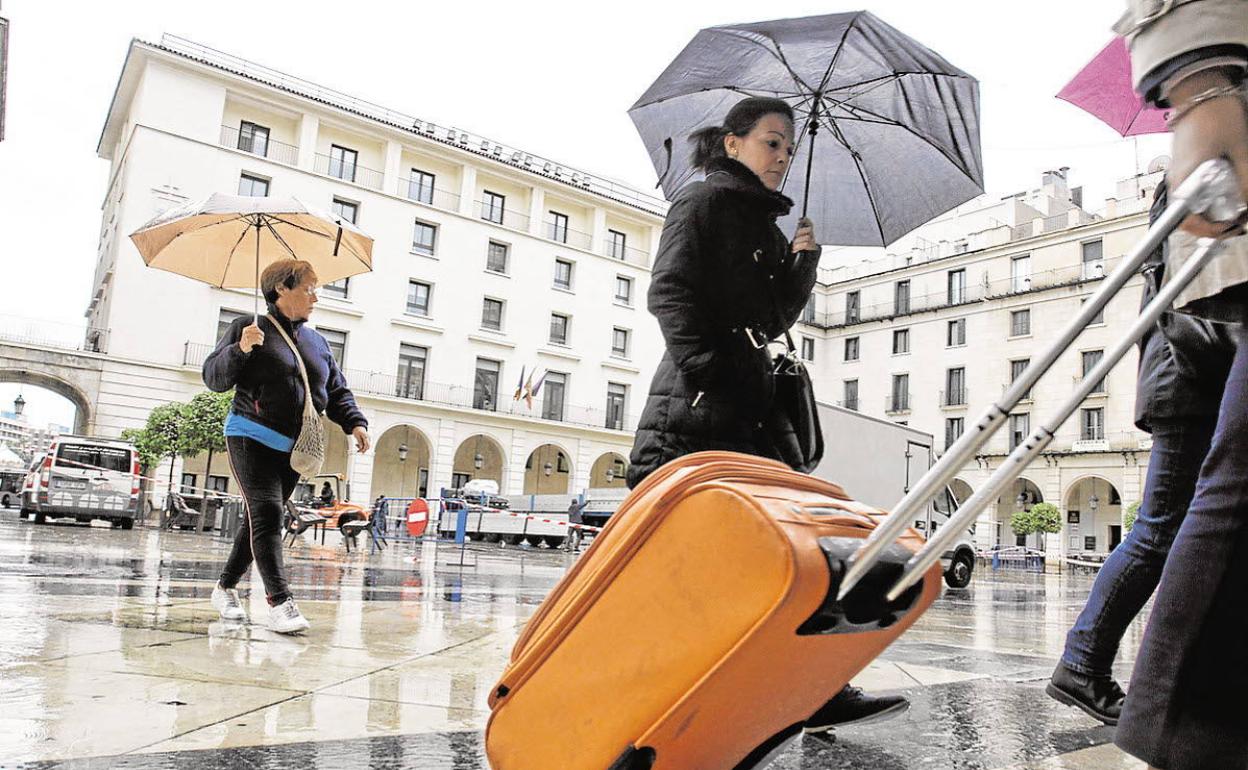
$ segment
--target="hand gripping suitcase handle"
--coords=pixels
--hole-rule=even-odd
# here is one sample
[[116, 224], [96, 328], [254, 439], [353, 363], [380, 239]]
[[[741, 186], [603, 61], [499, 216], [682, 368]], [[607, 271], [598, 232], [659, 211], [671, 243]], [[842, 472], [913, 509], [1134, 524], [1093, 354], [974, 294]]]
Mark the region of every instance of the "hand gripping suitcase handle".
[[[1205, 214], [1211, 221], [1234, 221], [1245, 211], [1234, 174], [1228, 162], [1220, 159], [1203, 162], [1171, 195], [1171, 203], [1139, 242], [1063, 330], [1054, 343], [1030, 363], [997, 403], [988, 408], [906, 495], [852, 557], [841, 585], [839, 597], [844, 598], [919, 511], [927, 505], [1003, 424], [1011, 411], [1145, 262], [1149, 255], [1191, 214]], [[888, 596], [893, 599], [920, 578], [927, 567], [935, 562], [959, 532], [970, 525], [983, 507], [1013, 481], [1052, 440], [1054, 431], [1069, 417], [1094, 387], [1144, 334], [1220, 248], [1220, 242], [1203, 238], [1199, 247], [1137, 319], [1127, 336], [1103, 357], [1099, 365], [1084, 377], [1074, 396], [1054, 416], [1014, 450], [984, 487], [970, 497], [914, 558]]]

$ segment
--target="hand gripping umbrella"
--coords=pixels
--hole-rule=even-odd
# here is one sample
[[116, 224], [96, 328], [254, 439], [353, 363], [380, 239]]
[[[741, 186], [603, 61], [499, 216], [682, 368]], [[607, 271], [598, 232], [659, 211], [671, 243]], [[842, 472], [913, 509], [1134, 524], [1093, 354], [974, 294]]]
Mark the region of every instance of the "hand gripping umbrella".
[[699, 129], [719, 123], [735, 103], [750, 96], [777, 97], [792, 105], [796, 115], [797, 147], [783, 189], [800, 191], [801, 213], [794, 212], [779, 223], [790, 232], [801, 215], [815, 220], [823, 244], [886, 246], [914, 228], [983, 192], [977, 81], [929, 49], [864, 11], [803, 18], [702, 29], [629, 111], [650, 155], [668, 199], [697, 173], [690, 164], [688, 136]]
[[373, 239], [342, 218], [312, 209], [296, 199], [214, 194], [205, 200], [193, 202], [166, 211], [130, 236], [148, 266], [186, 276], [222, 288], [252, 288], [256, 290], [255, 315], [259, 309], [259, 276], [264, 267], [280, 259], [295, 258], [310, 262], [322, 284], [370, 271]]

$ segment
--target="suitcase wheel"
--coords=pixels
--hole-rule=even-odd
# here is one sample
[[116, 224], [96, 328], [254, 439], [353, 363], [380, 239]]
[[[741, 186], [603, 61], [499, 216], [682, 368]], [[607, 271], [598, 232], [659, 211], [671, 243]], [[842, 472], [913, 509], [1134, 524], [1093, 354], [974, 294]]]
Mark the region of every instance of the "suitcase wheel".
[[800, 722], [786, 728], [780, 732], [772, 736], [757, 747], [744, 759], [735, 766], [734, 770], [762, 770], [775, 760], [783, 753], [800, 737], [804, 723]]

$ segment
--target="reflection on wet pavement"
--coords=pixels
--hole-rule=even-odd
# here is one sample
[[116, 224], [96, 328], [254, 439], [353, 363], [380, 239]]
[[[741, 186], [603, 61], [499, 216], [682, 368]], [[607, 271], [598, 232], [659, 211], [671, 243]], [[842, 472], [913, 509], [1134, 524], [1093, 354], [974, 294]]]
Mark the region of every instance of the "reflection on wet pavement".
[[[469, 567], [453, 566], [460, 553], [447, 545], [399, 543], [384, 552], [347, 554], [332, 536], [324, 546], [303, 540], [287, 551], [290, 584], [313, 629], [301, 638], [276, 635], [259, 624], [222, 622], [207, 601], [229, 545], [213, 535], [20, 523], [12, 510], [0, 513], [0, 767], [192, 768], [196, 767], [409, 768], [460, 770], [486, 767], [481, 743], [489, 693], [522, 626], [573, 560], [569, 554], [543, 549], [480, 547], [468, 554]], [[870, 691], [903, 690], [914, 706], [893, 722], [841, 730], [834, 741], [805, 737], [772, 765], [779, 770], [830, 768], [1141, 769], [1111, 746], [1111, 729], [1044, 696], [1043, 685], [1092, 583], [1087, 576], [984, 573], [968, 589], [948, 592], [913, 629], [854, 681]], [[1125, 680], [1144, 624], [1137, 620], [1124, 642], [1118, 673]], [[243, 599], [252, 618], [265, 617], [262, 591]]]

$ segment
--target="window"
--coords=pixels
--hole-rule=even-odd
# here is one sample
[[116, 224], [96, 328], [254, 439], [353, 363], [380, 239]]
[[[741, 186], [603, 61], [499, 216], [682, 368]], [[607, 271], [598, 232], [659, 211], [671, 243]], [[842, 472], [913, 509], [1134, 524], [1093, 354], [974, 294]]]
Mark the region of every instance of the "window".
[[967, 404], [965, 367], [947, 369], [945, 398], [944, 405], [949, 406], [958, 406]]
[[966, 344], [966, 319], [957, 319], [948, 322], [947, 327], [947, 347], [953, 347], [962, 346]]
[[562, 421], [564, 417], [564, 406], [568, 377], [566, 373], [548, 372], [543, 383], [543, 398], [542, 415], [544, 419]]
[[265, 197], [269, 195], [269, 180], [265, 179], [261, 177], [243, 173], [240, 178], [238, 194], [242, 196], [261, 197]]
[[909, 390], [908, 392], [909, 379], [908, 374], [896, 374], [892, 376], [892, 388], [889, 406], [889, 411], [895, 412], [906, 411], [909, 409]]
[[344, 200], [336, 197], [332, 199], [331, 209], [331, 213], [336, 216], [352, 224], [356, 224], [358, 216], [358, 204], [350, 201]]
[[1099, 407], [1081, 409], [1081, 439], [1087, 441], [1101, 441], [1105, 439], [1104, 424], [1104, 408]]
[[482, 318], [481, 325], [483, 329], [501, 331], [504, 306], [504, 301], [490, 298], [484, 298], [483, 303]]
[[[1104, 356], [1103, 350], [1096, 350], [1092, 351], [1085, 351], [1081, 353], [1082, 363], [1082, 376], [1086, 379], [1091, 372], [1102, 360]], [[1105, 393], [1105, 381], [1103, 378], [1093, 386], [1092, 393]]]
[[957, 269], [948, 272], [947, 289], [947, 298], [948, 304], [953, 305], [960, 304], [966, 301], [966, 273], [965, 269]]
[[898, 281], [895, 285], [895, 304], [894, 313], [897, 315], [905, 314], [910, 312], [910, 280]]
[[1011, 292], [1016, 293], [1029, 291], [1031, 287], [1030, 255], [1022, 255], [1011, 258]]
[[849, 337], [844, 340], [844, 361], [855, 361], [859, 360], [859, 337]]
[[854, 291], [846, 293], [846, 323], [854, 323], [860, 320], [860, 292]]
[[423, 398], [423, 388], [428, 355], [428, 351], [426, 347], [407, 344], [400, 344], [395, 395], [400, 398], [419, 399]]
[[568, 231], [568, 216], [554, 211], [550, 211], [552, 219], [548, 224], [548, 230], [547, 237], [550, 239], [560, 243], [567, 243]]
[[355, 178], [358, 152], [338, 145], [331, 145], [329, 160], [329, 175], [344, 180], [354, 182]]
[[627, 237], [625, 233], [608, 229], [608, 242], [609, 256], [616, 259], [622, 260], [626, 259]]
[[945, 447], [947, 451], [962, 435], [964, 431], [964, 417], [957, 417], [955, 418], [947, 418], [945, 421]]
[[237, 149], [261, 156], [266, 156], [270, 133], [268, 128], [248, 121], [241, 121], [240, 126]]
[[612, 335], [612, 355], [618, 357], [627, 358], [629, 354], [630, 344], [630, 334], [629, 330], [618, 327], [614, 327]]
[[803, 336], [801, 339], [801, 357], [803, 360], [813, 362], [815, 357], [815, 340], [811, 338]]
[[331, 296], [343, 299], [348, 298], [350, 278], [345, 278], [323, 285], [319, 290], [320, 295], [325, 296]]
[[605, 428], [620, 430], [624, 430], [624, 416], [628, 386], [623, 384], [609, 382], [607, 388], [606, 419]]
[[1082, 276], [1085, 280], [1105, 277], [1105, 263], [1103, 257], [1103, 242], [1099, 239], [1081, 244], [1082, 252]]
[[1084, 550], [1095, 552], [1097, 548], [1097, 543], [1096, 536], [1093, 535], [1084, 537]]
[[1009, 418], [1010, 431], [1009, 438], [1009, 449], [1011, 452], [1025, 441], [1030, 433], [1030, 422], [1028, 413], [1020, 413], [1018, 414], [1011, 414]]
[[[1089, 325], [1097, 325], [1104, 324], [1104, 308], [1102, 308], [1089, 323]], [[1090, 298], [1086, 297], [1081, 300], [1081, 305], [1085, 305]]]
[[633, 279], [625, 276], [617, 276], [615, 287], [615, 301], [627, 305], [632, 305]]
[[812, 325], [816, 323], [816, 304], [815, 295], [812, 293], [808, 298], [803, 310], [802, 315], [800, 320], [804, 323]]
[[[1013, 384], [1020, 377], [1030, 364], [1030, 359], [1020, 359], [1010, 361], [1010, 383]], [[1024, 400], [1029, 400], [1033, 397], [1030, 390], [1022, 396]]]
[[197, 475], [192, 473], [181, 473], [181, 495], [195, 495], [198, 493], [197, 482]]
[[1025, 336], [1031, 334], [1031, 318], [1029, 309], [1022, 309], [1024, 310], [1012, 311], [1010, 315], [1010, 337]]
[[316, 329], [326, 340], [332, 356], [339, 368], [344, 368], [345, 354], [345, 350], [347, 343], [347, 332], [319, 327]]
[[554, 286], [561, 289], [570, 290], [572, 286], [573, 274], [573, 264], [571, 261], [562, 259], [555, 259]]
[[240, 318], [252, 318], [254, 314], [246, 313], [223, 308], [219, 312], [216, 340], [220, 340], [224, 335], [234, 321]]
[[570, 319], [567, 315], [556, 313], [551, 313], [549, 342], [559, 345], [567, 345]]
[[409, 199], [432, 205], [436, 179], [435, 175], [412, 167], [408, 185], [408, 195]]
[[494, 241], [489, 241], [487, 249], [487, 263], [486, 268], [488, 271], [505, 274], [508, 272], [509, 249], [508, 245]]
[[416, 253], [431, 256], [435, 254], [436, 242], [437, 226], [417, 219], [414, 224], [414, 229], [412, 251]]
[[858, 387], [859, 383], [857, 379], [843, 381], [843, 396], [842, 407], [856, 411], [859, 409], [858, 392]]
[[893, 331], [893, 344], [892, 351], [894, 355], [910, 353], [910, 334], [909, 329], [899, 329]]
[[478, 358], [476, 362], [476, 367], [474, 381], [474, 397], [473, 404], [474, 408], [492, 411], [496, 410], [498, 385], [501, 369], [501, 363], [490, 359]]
[[406, 307], [406, 312], [410, 314], [427, 317], [430, 313], [430, 307], [432, 286], [428, 283], [412, 280], [409, 284]]
[[485, 220], [501, 225], [504, 221], [505, 201], [505, 196], [487, 191], [484, 191], [482, 204], [481, 217]]

